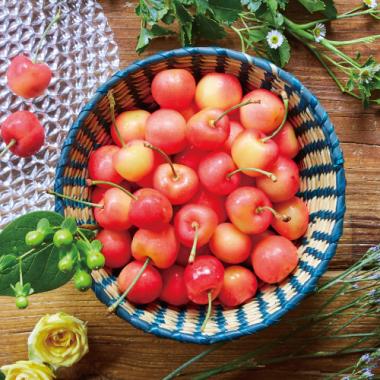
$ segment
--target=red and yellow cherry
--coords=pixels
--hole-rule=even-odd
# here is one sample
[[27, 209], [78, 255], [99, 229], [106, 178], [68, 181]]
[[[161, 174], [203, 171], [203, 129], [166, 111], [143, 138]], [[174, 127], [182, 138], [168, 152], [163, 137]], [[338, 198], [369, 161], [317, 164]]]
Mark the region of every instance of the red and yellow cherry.
[[102, 199], [98, 202], [101, 207], [94, 207], [94, 217], [98, 224], [105, 229], [118, 230], [123, 230], [128, 229], [131, 225], [129, 214], [131, 205], [132, 198], [125, 192], [118, 188], [112, 187], [105, 192]]
[[139, 229], [133, 236], [131, 247], [132, 255], [136, 260], [143, 261], [149, 257], [153, 265], [161, 269], [166, 269], [173, 265], [177, 257], [179, 249], [179, 244], [175, 234], [174, 227], [170, 225], [168, 225], [159, 231], [155, 231], [144, 229]]
[[101, 252], [105, 258], [105, 265], [109, 268], [119, 268], [123, 267], [130, 261], [131, 257], [131, 239], [129, 233], [126, 231], [119, 231], [103, 229], [97, 234], [96, 239], [102, 243], [102, 247]]
[[237, 265], [233, 265], [225, 269], [224, 274], [223, 285], [218, 297], [219, 301], [226, 307], [234, 307], [242, 304], [248, 300], [255, 296], [258, 288], [258, 283], [256, 278], [254, 274], [248, 269], [242, 266]]
[[189, 106], [183, 109], [179, 110], [179, 111], [186, 121], [187, 121], [195, 114], [199, 111], [199, 109], [195, 103], [196, 102], [192, 102]]
[[120, 176], [129, 181], [134, 182], [140, 181], [152, 171], [154, 164], [154, 152], [146, 146], [146, 142], [142, 140], [133, 140], [128, 143], [113, 155], [113, 164], [116, 171]]
[[121, 147], [123, 144], [133, 140], [145, 140], [145, 128], [146, 122], [150, 114], [148, 111], [137, 109], [123, 112], [118, 115], [115, 120], [118, 131], [122, 139], [122, 142], [120, 141], [114, 122], [111, 126], [111, 135], [113, 140], [115, 144]]
[[308, 228], [309, 218], [309, 212], [307, 206], [304, 201], [297, 197], [295, 197], [283, 202], [274, 204], [274, 209], [278, 212], [282, 214], [290, 216], [290, 221], [284, 222], [279, 219], [274, 219], [272, 222], [272, 227], [281, 235], [285, 237], [290, 240], [295, 240], [303, 236]]
[[252, 187], [240, 187], [234, 191], [227, 197], [226, 204], [226, 208], [227, 214], [232, 223], [242, 232], [248, 234], [258, 234], [264, 232], [269, 226], [273, 218], [273, 213], [267, 209], [273, 206], [265, 193], [259, 189]]
[[257, 103], [250, 104], [240, 109], [240, 119], [243, 126], [248, 129], [253, 129], [268, 134], [274, 131], [279, 127], [285, 116], [285, 106], [283, 101], [277, 95], [266, 89], [255, 89], [244, 96], [243, 101], [249, 100], [259, 102]]
[[[92, 189], [91, 194], [91, 202], [95, 203], [95, 204], [100, 202], [102, 200], [105, 193], [110, 186], [104, 185], [103, 186], [103, 187], [98, 186], [94, 186]], [[125, 189], [125, 190], [130, 191], [130, 186], [129, 182], [125, 181], [124, 181], [119, 184]]]
[[189, 299], [196, 304], [207, 304], [209, 301], [209, 295], [213, 301], [218, 295], [223, 285], [224, 275], [224, 268], [222, 263], [218, 259], [213, 256], [207, 255], [196, 257], [194, 262], [185, 268], [184, 277], [186, 287]]
[[186, 304], [190, 301], [187, 295], [187, 291], [184, 279], [184, 274], [185, 268], [178, 265], [174, 265], [167, 269], [166, 269], [161, 272], [163, 282], [163, 286], [162, 291], [160, 295], [160, 299], [165, 302], [171, 305], [177, 306], [181, 306]]
[[222, 149], [224, 144], [228, 137], [230, 132], [230, 124], [228, 116], [223, 114], [223, 110], [216, 108], [207, 108], [201, 110], [189, 119], [187, 123], [187, 128], [186, 135], [188, 140], [193, 146], [202, 150], [211, 150]]
[[[180, 265], [185, 267], [188, 264], [191, 252], [191, 248], [180, 245], [179, 251], [176, 260], [176, 264]], [[211, 253], [207, 245], [204, 246], [199, 248], [196, 252], [197, 256], [204, 255], [210, 255]]]
[[[231, 152], [232, 158], [236, 165], [241, 169], [252, 168], [262, 170], [267, 170], [273, 164], [274, 164], [278, 157], [278, 147], [272, 140], [264, 141], [265, 136], [261, 132], [251, 129], [243, 132], [238, 135], [232, 145]], [[249, 176], [256, 177], [261, 175], [260, 171], [250, 170], [243, 170], [244, 173]]]
[[[139, 272], [143, 269], [144, 263], [137, 261], [132, 261], [131, 263], [127, 264], [118, 276], [117, 282], [120, 293], [125, 293], [132, 284], [132, 287], [126, 296], [127, 299], [132, 302], [138, 304], [146, 304], [154, 301], [160, 296], [163, 284], [161, 276], [157, 269], [152, 266], [151, 264], [147, 265], [142, 274], [139, 277]], [[133, 286], [133, 283], [136, 278], [138, 278], [136, 283]]]
[[[182, 69], [167, 69], [156, 74], [152, 82], [151, 88], [153, 99], [163, 108], [168, 108], [178, 110], [184, 109], [190, 105], [194, 97], [196, 86], [195, 79], [189, 71]], [[151, 142], [155, 145], [157, 144]]]
[[[124, 180], [115, 169], [113, 163], [113, 158], [116, 153], [120, 151], [120, 148], [114, 145], [106, 145], [97, 149], [91, 153], [88, 163], [88, 174], [91, 179], [95, 180], [99, 180], [108, 181], [119, 184]], [[101, 184], [98, 186], [107, 188], [110, 186]]]
[[157, 230], [158, 229], [165, 228], [172, 218], [173, 214], [172, 205], [166, 197], [157, 190], [148, 188], [143, 188], [138, 190], [133, 194], [134, 198], [132, 201], [129, 211], [129, 219], [132, 224], [137, 227], [143, 229]]
[[243, 126], [237, 121], [231, 120], [231, 117], [230, 119], [230, 133], [227, 139], [224, 144], [224, 150], [228, 153], [230, 154], [233, 142], [234, 142], [238, 135], [244, 131], [245, 130]]
[[195, 99], [196, 103], [200, 109], [208, 107], [214, 107], [226, 110], [239, 103], [242, 98], [242, 87], [238, 79], [234, 76], [230, 74], [214, 72], [207, 74], [201, 79], [197, 85], [195, 93]]
[[186, 145], [186, 121], [180, 113], [171, 109], [159, 109], [150, 115], [146, 122], [145, 131], [145, 139], [154, 146], [159, 148], [169, 155], [177, 153], [184, 149]]
[[244, 263], [245, 265], [250, 266], [251, 266], [252, 260], [251, 262], [251, 257], [252, 253], [255, 248], [257, 244], [267, 237], [270, 236], [274, 236], [276, 235], [272, 230], [268, 229], [263, 232], [263, 233], [252, 235], [251, 236], [252, 249], [250, 254], [246, 261]]
[[188, 247], [194, 247], [198, 248], [203, 246], [208, 243], [218, 224], [218, 218], [215, 212], [209, 207], [198, 204], [188, 203], [179, 210], [174, 219], [174, 223], [177, 236], [181, 243], [182, 244]]
[[21, 157], [27, 157], [33, 155], [40, 149], [44, 142], [45, 134], [44, 129], [35, 115], [28, 111], [16, 111], [7, 117], [1, 125], [0, 134], [6, 145], [3, 151], [0, 152], [0, 157], [9, 150], [14, 154]]
[[281, 131], [279, 131], [277, 135], [273, 137], [273, 141], [278, 145], [280, 155], [284, 156], [291, 159], [295, 157], [298, 153], [300, 149], [300, 145], [298, 141], [293, 127], [290, 122], [286, 121]]
[[6, 73], [9, 87], [13, 93], [24, 98], [34, 98], [43, 94], [47, 88], [52, 78], [52, 70], [44, 63], [35, 63], [30, 59], [24, 55], [18, 55], [12, 59]]
[[220, 195], [228, 195], [239, 186], [240, 182], [241, 174], [239, 173], [234, 174], [236, 167], [230, 155], [225, 152], [220, 151], [209, 153], [200, 163], [198, 169], [198, 173], [201, 184], [210, 192]]
[[166, 162], [162, 155], [156, 151], [153, 151], [154, 155], [154, 160], [153, 167], [150, 173], [145, 176], [136, 183], [141, 187], [149, 188], [153, 188], [153, 180], [155, 171], [158, 167], [160, 165]]
[[196, 171], [198, 171], [198, 168], [199, 164], [202, 160], [209, 153], [205, 151], [195, 148], [192, 146], [188, 146], [181, 152], [177, 153], [174, 157], [173, 161], [177, 164], [179, 164], [187, 166], [191, 168]]
[[296, 246], [289, 240], [281, 236], [268, 236], [256, 245], [252, 253], [252, 264], [255, 274], [263, 281], [270, 284], [278, 283], [282, 281], [296, 268], [299, 259]]
[[299, 190], [300, 184], [299, 170], [297, 164], [292, 160], [280, 155], [276, 162], [270, 167], [270, 171], [276, 178], [275, 182], [266, 176], [256, 177], [256, 186], [260, 189], [265, 192], [269, 199], [273, 202], [282, 202], [292, 198]]
[[208, 192], [208, 191], [202, 188], [199, 191], [190, 202], [193, 203], [203, 205], [208, 207], [212, 209], [217, 215], [218, 219], [218, 223], [223, 223], [227, 218], [225, 207], [225, 198], [221, 196], [217, 196], [216, 194]]
[[230, 223], [222, 223], [217, 226], [210, 240], [209, 246], [215, 256], [222, 261], [228, 264], [238, 264], [244, 262], [250, 255], [252, 247], [250, 236], [246, 235]]
[[199, 182], [198, 177], [195, 171], [189, 167], [178, 164], [167, 163], [159, 166], [156, 170], [154, 174], [153, 184], [154, 188], [164, 194], [173, 205], [179, 205], [188, 202], [195, 194], [198, 190], [199, 186]]

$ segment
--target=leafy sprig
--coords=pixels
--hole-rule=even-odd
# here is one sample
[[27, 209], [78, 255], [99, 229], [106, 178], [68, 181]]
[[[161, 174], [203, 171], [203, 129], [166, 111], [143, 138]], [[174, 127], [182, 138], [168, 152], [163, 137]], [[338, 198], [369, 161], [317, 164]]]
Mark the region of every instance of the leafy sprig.
[[[375, 1], [364, 0], [362, 5], [347, 12], [338, 14], [333, 0], [297, 0], [311, 14], [322, 13], [324, 18], [303, 24], [296, 23], [287, 17], [285, 13], [289, 0], [140, 0], [135, 12], [141, 18], [141, 28], [136, 49], [140, 54], [155, 38], [177, 36], [183, 46], [192, 45], [201, 39], [216, 41], [225, 37], [228, 31], [232, 31], [239, 36], [242, 52], [252, 52], [257, 55], [265, 57], [282, 67], [288, 63], [291, 55], [291, 45], [288, 38], [299, 40], [312, 52], [333, 79], [341, 91], [361, 100], [365, 107], [372, 103], [380, 105], [380, 99], [373, 93], [380, 88], [380, 64], [371, 56], [363, 59], [358, 53], [354, 58], [341, 51], [341, 46], [375, 42], [380, 36], [376, 35], [343, 41], [335, 41], [326, 38], [326, 28], [324, 23], [337, 19], [347, 19], [364, 15], [372, 16], [375, 20], [380, 20], [380, 12]], [[339, 79], [338, 72], [342, 72], [345, 79]]]

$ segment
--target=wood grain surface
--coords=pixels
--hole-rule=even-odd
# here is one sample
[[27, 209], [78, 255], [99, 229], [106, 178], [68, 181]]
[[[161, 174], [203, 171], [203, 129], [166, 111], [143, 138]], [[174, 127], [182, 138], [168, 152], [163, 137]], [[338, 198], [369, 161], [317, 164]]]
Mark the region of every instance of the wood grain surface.
[[[25, 311], [15, 310], [13, 299], [0, 297], [0, 326], [2, 348], [0, 352], [0, 365], [27, 358], [26, 343], [28, 334], [42, 314], [60, 311], [71, 313], [89, 322], [90, 353], [76, 367], [60, 372], [60, 378], [73, 380], [86, 379], [128, 380], [133, 379], [159, 379], [193, 355], [202, 351], [204, 347], [161, 339], [141, 332], [115, 316], [107, 316], [105, 308], [96, 298], [92, 292], [79, 293], [69, 284], [61, 289], [32, 297], [31, 306]], [[332, 276], [356, 260], [371, 246], [380, 241], [380, 111], [372, 108], [364, 111], [359, 102], [347, 96], [342, 95], [333, 82], [312, 55], [299, 44], [293, 41], [293, 55], [287, 69], [298, 77], [319, 99], [329, 114], [335, 127], [344, 152], [347, 183], [345, 229], [336, 255], [326, 276]], [[229, 379], [319, 379], [352, 363], [353, 357], [342, 358], [294, 361], [249, 372], [237, 372], [219, 377]], [[100, 0], [118, 43], [122, 68], [138, 58], [134, 50], [140, 22], [134, 13], [133, 3], [122, 0]], [[191, 368], [192, 372], [211, 367], [238, 356], [289, 331], [288, 316], [278, 324], [260, 333], [228, 344]], [[348, 39], [370, 34], [380, 34], [380, 24], [363, 17], [333, 23], [328, 31], [332, 39]], [[303, 302], [291, 315], [302, 315], [316, 309], [324, 299], [316, 296]], [[151, 54], [158, 50], [166, 50], [180, 46], [176, 40], [164, 40], [157, 43], [143, 55]], [[366, 54], [372, 53], [380, 60], [380, 43], [367, 46], [346, 47], [347, 52], [355, 52], [356, 48]], [[360, 0], [338, 0], [337, 4], [340, 12], [357, 6]], [[312, 341], [313, 349], [334, 349], [340, 344], [332, 340], [327, 347], [322, 341]], [[353, 328], [358, 332], [379, 322], [361, 319]], [[221, 45], [231, 48], [240, 49], [236, 38], [230, 36]], [[300, 9], [290, 9], [290, 16], [297, 20]], [[310, 330], [305, 338], [315, 335], [318, 331]], [[289, 346], [279, 344], [279, 349], [287, 351]]]

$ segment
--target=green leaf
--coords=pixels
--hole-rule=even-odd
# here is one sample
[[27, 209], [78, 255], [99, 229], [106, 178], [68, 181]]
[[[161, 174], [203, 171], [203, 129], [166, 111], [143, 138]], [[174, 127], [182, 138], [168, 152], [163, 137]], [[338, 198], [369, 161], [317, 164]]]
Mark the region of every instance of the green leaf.
[[212, 8], [216, 21], [217, 21], [231, 25], [237, 19], [239, 15], [242, 10], [242, 6], [240, 0], [209, 0], [210, 8]]
[[254, 12], [255, 12], [259, 9], [262, 4], [262, 0], [241, 0], [241, 3], [242, 5], [247, 7], [249, 11]]
[[91, 242], [91, 246], [94, 250], [99, 251], [101, 250], [103, 246], [101, 242], [98, 240], [94, 240]]
[[320, 11], [324, 11], [326, 8], [325, 3], [321, 0], [297, 0], [311, 13], [312, 13]]
[[1, 370], [0, 372], [0, 380], [5, 380], [5, 376], [3, 372]]
[[269, 28], [263, 26], [262, 28], [258, 29], [249, 30], [248, 33], [248, 38], [249, 42], [253, 44], [256, 43], [263, 41], [266, 37], [269, 31]]
[[325, 0], [325, 4], [326, 6], [324, 11], [323, 12], [326, 17], [330, 19], [336, 19], [338, 13], [336, 8], [334, 4], [334, 0]]
[[185, 45], [190, 45], [192, 42], [192, 26], [193, 18], [192, 16], [187, 10], [178, 0], [174, 0], [173, 5], [174, 3], [175, 13], [179, 23], [180, 29], [180, 37], [182, 45], [187, 46]]
[[160, 0], [149, 0], [149, 5], [147, 5], [145, 1], [140, 1], [139, 5], [135, 9], [135, 13], [148, 23], [150, 25], [160, 21], [168, 12], [169, 10], [164, 1]]
[[157, 25], [153, 25], [151, 29], [149, 30], [146, 28], [141, 28], [136, 47], [136, 52], [141, 53], [142, 53], [153, 39], [174, 34], [175, 33], [167, 29]]
[[[44, 244], [40, 247], [36, 248], [34, 252], [27, 256], [22, 260], [23, 276], [24, 283], [30, 282], [36, 293], [47, 291], [57, 288], [65, 284], [72, 277], [72, 273], [64, 274], [60, 272], [57, 267], [59, 259], [58, 251], [53, 244]], [[40, 219], [47, 218], [52, 226], [59, 226], [63, 221], [63, 217], [59, 214], [53, 212], [43, 211], [37, 211], [25, 215], [18, 218], [8, 225], [0, 234], [0, 257], [8, 255], [20, 256], [31, 249], [25, 245], [24, 239], [27, 232], [34, 228]], [[0, 295], [13, 295], [11, 285], [19, 282], [19, 266], [17, 262], [9, 272], [0, 276]]]
[[0, 274], [5, 274], [9, 272], [11, 270], [13, 266], [17, 265], [17, 260], [16, 256], [12, 255], [5, 255], [0, 257]]
[[209, 6], [208, 1], [206, 0], [196, 0], [194, 1], [197, 13], [203, 15], [210, 9]]
[[75, 234], [77, 230], [77, 224], [75, 218], [71, 217], [68, 217], [67, 219], [66, 217], [61, 225], [62, 228], [67, 229], [73, 234]]
[[78, 250], [81, 252], [86, 254], [88, 250], [92, 249], [91, 248], [91, 244], [90, 246], [86, 241], [82, 240], [77, 240], [75, 244]]
[[222, 25], [211, 19], [203, 15], [199, 14], [195, 17], [194, 26], [194, 31], [197, 38], [204, 38], [205, 36], [210, 40], [217, 40], [222, 38], [226, 36], [226, 33]]
[[290, 58], [290, 46], [288, 41], [284, 36], [284, 40], [281, 46], [277, 49], [273, 49], [268, 46], [266, 51], [269, 59], [273, 61], [277, 66], [283, 67], [287, 64]]

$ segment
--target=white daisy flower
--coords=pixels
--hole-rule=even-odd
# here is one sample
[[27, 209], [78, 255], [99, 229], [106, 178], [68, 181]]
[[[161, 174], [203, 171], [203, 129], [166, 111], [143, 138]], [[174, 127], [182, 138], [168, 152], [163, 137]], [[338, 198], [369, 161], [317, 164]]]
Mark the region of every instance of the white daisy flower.
[[363, 2], [368, 8], [375, 9], [377, 8], [377, 0], [363, 0]]
[[267, 34], [266, 38], [268, 45], [273, 49], [277, 49], [282, 45], [284, 41], [284, 37], [282, 33], [277, 30], [272, 30]]
[[326, 27], [324, 24], [320, 23], [316, 24], [312, 32], [313, 32], [314, 37], [316, 42], [320, 42], [325, 38], [326, 34]]

